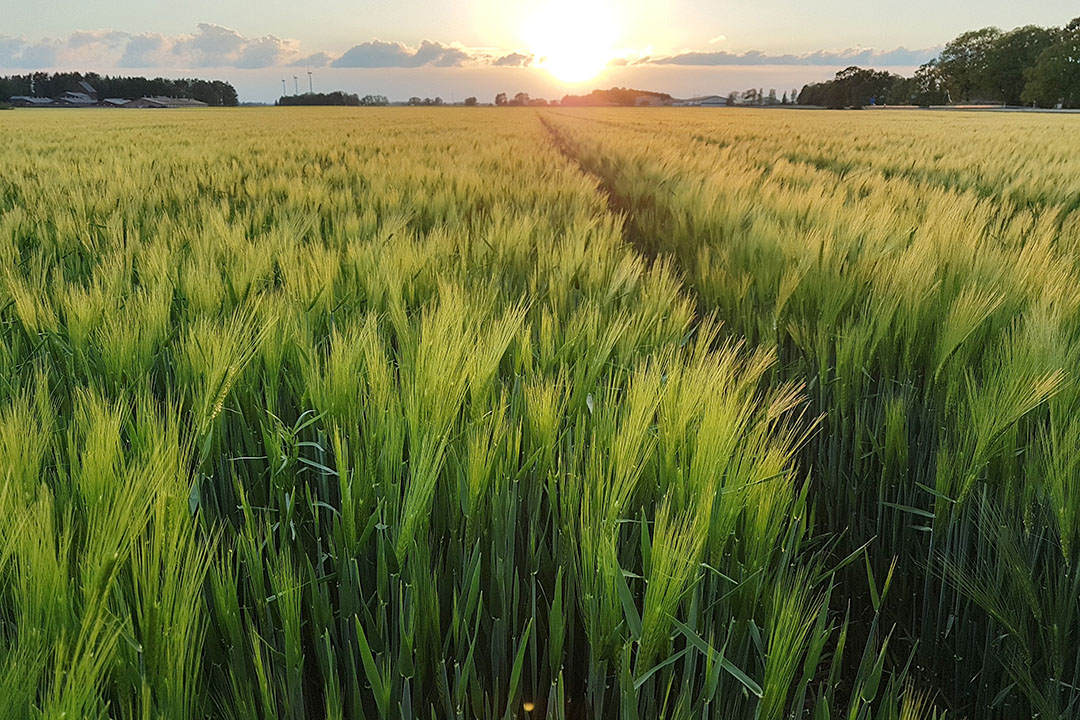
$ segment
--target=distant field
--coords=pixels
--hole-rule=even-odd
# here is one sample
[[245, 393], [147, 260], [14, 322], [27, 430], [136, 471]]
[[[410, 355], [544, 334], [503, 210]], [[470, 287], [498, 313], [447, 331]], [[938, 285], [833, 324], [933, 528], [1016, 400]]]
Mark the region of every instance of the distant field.
[[540, 109], [270, 109], [124, 112], [6, 112], [0, 124], [0, 718], [687, 718], [748, 719], [1072, 718], [1080, 713], [1080, 117], [1024, 114]]

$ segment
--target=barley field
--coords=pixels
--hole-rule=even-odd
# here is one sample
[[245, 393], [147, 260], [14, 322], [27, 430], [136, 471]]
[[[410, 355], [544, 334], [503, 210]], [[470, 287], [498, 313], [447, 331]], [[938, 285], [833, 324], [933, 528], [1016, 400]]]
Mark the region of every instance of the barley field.
[[0, 719], [554, 719], [883, 720], [1080, 718], [1080, 117], [959, 113], [647, 109], [330, 109], [176, 111], [11, 111], [0, 119]]

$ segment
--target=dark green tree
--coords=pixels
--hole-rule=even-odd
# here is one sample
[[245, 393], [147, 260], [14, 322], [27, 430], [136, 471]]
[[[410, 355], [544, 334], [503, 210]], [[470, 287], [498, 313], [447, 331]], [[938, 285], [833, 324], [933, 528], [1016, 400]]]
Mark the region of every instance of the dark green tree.
[[911, 90], [908, 101], [924, 107], [945, 104], [948, 100], [948, 96], [943, 75], [938, 64], [937, 60], [933, 60], [919, 67], [912, 79]]
[[1054, 107], [1059, 103], [1068, 108], [1080, 108], [1080, 18], [1076, 18], [1056, 34], [1056, 40], [1040, 54], [1035, 64], [1026, 73], [1026, 84], [1021, 96], [1022, 101], [1044, 107]]
[[1003, 33], [996, 27], [988, 27], [964, 33], [948, 43], [942, 51], [938, 60], [938, 67], [943, 77], [945, 86], [953, 102], [959, 102], [973, 99], [981, 93], [987, 92], [991, 83], [988, 74], [988, 67], [992, 50]]
[[103, 76], [93, 72], [87, 73], [72, 72], [54, 73], [37, 72], [32, 74], [0, 78], [0, 99], [14, 95], [30, 95], [55, 98], [69, 91], [82, 92], [79, 82], [85, 81], [94, 87], [99, 98], [116, 98], [133, 99], [146, 96], [164, 96], [195, 99], [214, 106], [235, 106], [239, 104], [236, 90], [231, 84], [219, 80], [147, 78], [139, 77]]
[[328, 93], [307, 93], [300, 95], [283, 96], [276, 102], [280, 106], [358, 106], [362, 103], [356, 94], [346, 93], [341, 90]]
[[993, 89], [1001, 101], [1010, 104], [1019, 104], [1026, 84], [1025, 72], [1036, 65], [1042, 53], [1054, 43], [1055, 34], [1052, 30], [1032, 25], [1028, 25], [1014, 29], [1003, 34], [995, 40], [990, 48], [986, 61], [985, 76], [987, 89]]

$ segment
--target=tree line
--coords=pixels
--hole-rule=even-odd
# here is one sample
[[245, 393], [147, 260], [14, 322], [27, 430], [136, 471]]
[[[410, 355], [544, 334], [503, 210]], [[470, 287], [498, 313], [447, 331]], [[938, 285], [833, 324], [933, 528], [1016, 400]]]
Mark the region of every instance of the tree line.
[[912, 104], [924, 106], [949, 103], [986, 102], [1042, 107], [1080, 108], [1080, 17], [1060, 28], [1047, 28], [1029, 25], [1006, 31], [989, 27], [963, 33], [945, 46], [939, 56], [919, 68], [912, 77], [853, 66], [840, 71], [833, 80], [804, 86], [798, 98], [800, 104], [834, 107], [855, 107], [874, 104]]
[[532, 98], [528, 93], [522, 92], [518, 92], [511, 98], [505, 93], [498, 93], [495, 98], [495, 105], [499, 107], [508, 106], [545, 106], [549, 104], [544, 98]]
[[726, 104], [730, 106], [743, 105], [757, 105], [761, 106], [768, 105], [786, 105], [793, 104], [797, 101], [798, 93], [794, 88], [790, 94], [784, 90], [782, 97], [778, 99], [776, 89], [770, 89], [767, 94], [760, 88], [756, 89], [752, 88], [742, 92], [735, 91], [728, 94], [726, 98]]
[[613, 105], [622, 106], [636, 106], [641, 98], [654, 98], [662, 102], [669, 102], [673, 99], [670, 94], [622, 87], [614, 87], [606, 90], [597, 89], [586, 95], [579, 96], [573, 95], [567, 95], [563, 97], [559, 104], [565, 106]]
[[86, 82], [93, 86], [100, 98], [125, 98], [130, 99], [152, 96], [163, 96], [193, 99], [215, 106], [238, 106], [238, 97], [235, 88], [228, 82], [217, 80], [212, 81], [192, 78], [176, 79], [114, 76], [100, 75], [96, 73], [64, 72], [55, 73], [36, 72], [23, 75], [0, 76], [0, 101], [8, 101], [11, 97], [22, 95], [55, 98], [69, 91], [82, 91], [77, 83]]
[[[663, 102], [669, 102], [673, 99], [671, 95], [664, 93], [620, 87], [614, 87], [606, 90], [596, 89], [585, 95], [566, 95], [560, 100], [554, 99], [550, 101], [543, 98], [535, 98], [524, 92], [518, 92], [512, 97], [505, 93], [498, 93], [495, 98], [494, 104], [499, 107], [508, 106], [544, 106], [548, 105], [575, 106], [636, 106], [641, 98], [656, 98]], [[470, 104], [467, 99], [466, 104]]]
[[366, 95], [361, 97], [357, 94], [340, 91], [334, 91], [327, 93], [306, 93], [298, 95], [288, 95], [280, 97], [275, 104], [279, 106], [349, 106], [353, 107], [368, 106], [384, 106], [389, 105], [388, 97], [381, 95]]

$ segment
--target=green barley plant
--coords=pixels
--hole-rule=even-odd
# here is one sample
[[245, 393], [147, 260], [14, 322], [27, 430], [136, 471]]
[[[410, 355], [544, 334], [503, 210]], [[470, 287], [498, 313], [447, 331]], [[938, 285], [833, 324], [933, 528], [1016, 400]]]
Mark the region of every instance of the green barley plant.
[[1024, 116], [515, 109], [493, 112], [328, 108], [163, 114], [7, 113], [0, 134], [0, 718], [461, 719], [707, 718], [745, 720], [1079, 717], [1077, 463], [1080, 339], [1080, 169], [1072, 117]]

